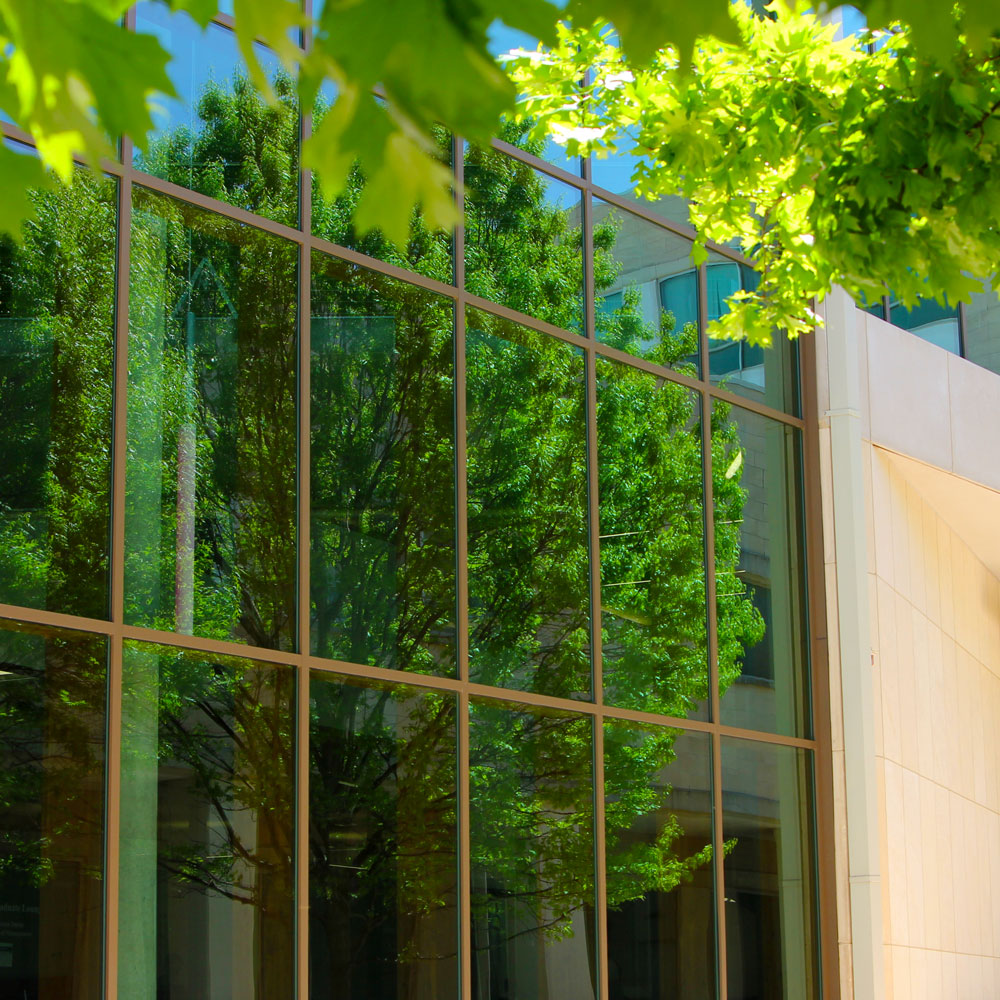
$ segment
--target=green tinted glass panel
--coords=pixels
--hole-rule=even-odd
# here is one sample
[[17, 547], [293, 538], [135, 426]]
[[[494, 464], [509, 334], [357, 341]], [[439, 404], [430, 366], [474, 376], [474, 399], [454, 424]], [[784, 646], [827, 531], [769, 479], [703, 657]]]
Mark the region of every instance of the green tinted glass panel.
[[563, 342], [470, 309], [467, 315], [468, 540], [470, 625], [470, 676], [477, 682], [565, 696], [589, 697], [591, 686], [584, 359], [581, 351]]
[[281, 239], [136, 188], [131, 257], [126, 535], [126, 621], [141, 625], [283, 649], [294, 646], [296, 590], [296, 488], [297, 249]]
[[118, 978], [120, 995], [135, 1000], [199, 996], [209, 1000], [243, 1000], [249, 996], [289, 1000], [294, 995], [294, 939], [295, 675], [292, 668], [126, 642], [123, 667]]
[[583, 264], [581, 234], [581, 203], [579, 190], [497, 151], [471, 146], [465, 152], [466, 215], [465, 248], [466, 288], [474, 294], [575, 332], [583, 332]]
[[299, 115], [294, 83], [282, 69], [277, 57], [261, 45], [254, 49], [277, 98], [269, 103], [252, 86], [233, 31], [214, 23], [203, 31], [184, 12], [173, 13], [162, 3], [143, 2], [137, 5], [136, 30], [156, 37], [171, 57], [168, 69], [176, 97], [157, 96], [153, 113], [154, 125], [147, 152], [136, 151], [135, 164], [140, 170], [280, 222], [296, 226], [299, 212], [298, 176]]
[[597, 359], [597, 400], [602, 644], [605, 700], [617, 706], [681, 717], [705, 717], [708, 693], [707, 616], [704, 563], [703, 471], [699, 396], [686, 388], [620, 363]]
[[538, 1000], [545, 996], [592, 1000], [597, 995], [594, 922], [593, 722], [589, 717], [517, 707], [480, 699], [472, 703], [470, 723], [471, 956], [473, 995], [488, 1000]]
[[711, 739], [708, 734], [609, 721], [604, 726], [608, 963], [610, 1000], [629, 1000], [638, 996], [652, 1000], [713, 1000], [716, 995], [716, 949], [713, 862], [713, 813]]
[[314, 1000], [454, 1000], [458, 997], [457, 825], [457, 764], [454, 696], [377, 686], [318, 671], [311, 674], [310, 787], [310, 997]]
[[66, 997], [99, 997], [103, 946], [105, 711], [107, 644], [103, 637], [0, 622], [0, 996], [13, 998]]
[[820, 996], [816, 893], [813, 760], [812, 751], [722, 737], [724, 871], [726, 896], [726, 943], [728, 996], [736, 1000], [765, 997], [777, 1000], [813, 1000]]
[[455, 485], [453, 350], [454, 311], [451, 301], [317, 254], [314, 258], [311, 331], [312, 356], [311, 531], [312, 650], [322, 656], [396, 669], [453, 674], [455, 667]]
[[695, 375], [699, 370], [697, 296], [697, 272], [690, 259], [692, 242], [639, 216], [602, 201], [593, 199], [595, 287], [598, 295], [618, 296], [615, 307], [598, 310], [596, 317], [596, 337], [603, 342], [649, 361]]
[[728, 725], [798, 736], [810, 734], [808, 652], [801, 482], [801, 431], [757, 414], [716, 400], [712, 420], [719, 668], [722, 721]]
[[23, 242], [0, 239], [0, 493], [0, 602], [98, 618], [108, 617], [112, 387], [114, 339], [117, 187], [114, 182], [80, 173], [72, 187], [33, 195], [38, 220], [24, 227]]

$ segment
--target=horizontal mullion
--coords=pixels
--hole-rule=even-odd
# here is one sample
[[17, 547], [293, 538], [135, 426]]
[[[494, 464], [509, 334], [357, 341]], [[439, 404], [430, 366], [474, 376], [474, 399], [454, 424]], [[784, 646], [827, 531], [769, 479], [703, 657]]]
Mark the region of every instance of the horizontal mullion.
[[528, 165], [541, 172], [570, 185], [578, 188], [582, 191], [586, 189], [588, 185], [583, 177], [547, 161], [503, 140], [493, 138], [490, 143], [492, 148]]
[[791, 414], [709, 383], [707, 389], [710, 396], [733, 405], [759, 414], [798, 428], [803, 431], [806, 425], [804, 420]]
[[[37, 151], [35, 140], [31, 134], [18, 126], [8, 122], [0, 121], [0, 132], [4, 137], [27, 146]], [[98, 170], [120, 178], [125, 173], [125, 169], [120, 161], [108, 158], [101, 158]], [[73, 159], [74, 163], [81, 167], [90, 167], [89, 163], [82, 155], [74, 154]]]

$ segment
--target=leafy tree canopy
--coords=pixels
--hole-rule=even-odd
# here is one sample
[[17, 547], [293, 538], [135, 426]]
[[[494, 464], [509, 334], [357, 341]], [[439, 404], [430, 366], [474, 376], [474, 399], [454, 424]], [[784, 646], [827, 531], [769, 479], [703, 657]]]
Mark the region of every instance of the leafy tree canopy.
[[[758, 294], [749, 294], [721, 325], [766, 342], [773, 326], [798, 334], [814, 321], [802, 303], [838, 281], [855, 293], [876, 294], [881, 278], [908, 304], [922, 291], [961, 297], [972, 287], [961, 271], [993, 272], [997, 251], [994, 222], [1000, 203], [988, 190], [1000, 121], [1000, 86], [992, 69], [998, 50], [994, 0], [965, 0], [956, 8], [939, 0], [856, 0], [872, 27], [886, 27], [902, 16], [913, 25], [872, 58], [830, 37], [796, 0], [774, 0], [765, 19], [728, 0], [650, 3], [646, 0], [494, 0], [326, 0], [308, 54], [289, 39], [308, 22], [296, 0], [233, 0], [235, 30], [255, 86], [265, 95], [272, 92], [252, 43], [257, 38], [274, 50], [294, 79], [303, 110], [311, 110], [325, 80], [334, 82], [338, 96], [302, 152], [330, 196], [345, 190], [356, 162], [369, 179], [355, 215], [359, 231], [379, 227], [399, 246], [405, 245], [413, 204], [421, 203], [429, 224], [446, 228], [456, 221], [449, 173], [434, 154], [436, 124], [480, 142], [494, 132], [501, 117], [515, 113], [517, 86], [530, 97], [526, 109], [568, 138], [571, 148], [612, 149], [619, 126], [633, 128], [648, 159], [635, 173], [638, 190], [651, 196], [680, 191], [694, 202], [693, 219], [709, 239], [740, 239], [765, 274]], [[45, 168], [69, 183], [74, 156], [95, 164], [114, 150], [110, 136], [128, 135], [143, 149], [152, 124], [148, 104], [153, 93], [172, 94], [165, 53], [156, 38], [125, 33], [119, 25], [129, 0], [0, 0], [0, 110], [34, 138], [40, 161], [0, 146], [0, 173], [9, 196], [0, 201], [0, 228], [16, 234], [32, 203], [21, 192], [46, 180]], [[554, 46], [550, 55], [516, 63], [511, 81], [487, 51], [488, 28], [497, 21]], [[205, 26], [216, 12], [217, 0], [169, 0]], [[622, 48], [610, 44], [604, 24], [614, 24]], [[580, 72], [594, 66], [588, 87], [577, 89]]]

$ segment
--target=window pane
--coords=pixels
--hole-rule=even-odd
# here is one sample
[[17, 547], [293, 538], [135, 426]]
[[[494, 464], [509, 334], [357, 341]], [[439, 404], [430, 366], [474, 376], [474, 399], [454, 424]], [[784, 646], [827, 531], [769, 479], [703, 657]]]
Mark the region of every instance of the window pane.
[[473, 681], [558, 695], [589, 697], [591, 688], [589, 581], [584, 360], [581, 351], [565, 343], [470, 309], [467, 315], [468, 542], [470, 621], [470, 671]]
[[724, 869], [725, 876], [728, 991], [729, 1000], [756, 1000], [763, 997], [779, 1000], [812, 1000], [819, 996], [819, 971], [813, 807], [813, 764], [811, 751], [722, 737]]
[[921, 299], [913, 309], [907, 309], [893, 299], [890, 303], [890, 321], [896, 326], [906, 330], [927, 341], [956, 354], [960, 353], [959, 315], [957, 307], [942, 306], [933, 299]]
[[402, 670], [455, 674], [455, 487], [453, 347], [454, 313], [451, 301], [318, 254], [313, 259], [311, 341], [312, 345], [311, 546], [313, 652], [322, 656]]
[[619, 294], [622, 298], [616, 309], [598, 311], [596, 336], [601, 341], [650, 361], [696, 376], [698, 369], [697, 271], [690, 261], [691, 242], [638, 216], [594, 198], [595, 286], [598, 294]]
[[[407, 269], [448, 284], [454, 283], [454, 246], [452, 233], [430, 229], [419, 211], [415, 212], [410, 228], [410, 235], [405, 247], [396, 247], [381, 230], [372, 230], [362, 234], [355, 228], [355, 215], [365, 190], [365, 177], [357, 166], [349, 174], [346, 191], [336, 198], [327, 198], [314, 173], [312, 183], [312, 230], [314, 235], [337, 245], [351, 248], [372, 257]], [[437, 158], [450, 167], [452, 160], [452, 135], [442, 128], [434, 129]], [[313, 115], [313, 128], [315, 133], [329, 109], [334, 94], [323, 90]]]
[[470, 146], [465, 153], [466, 212], [465, 255], [467, 289], [474, 294], [563, 328], [582, 333], [582, 303], [583, 273], [581, 231], [581, 204], [579, 191], [497, 151]]
[[390, 688], [343, 679], [324, 672], [313, 672], [310, 693], [312, 712], [310, 760], [310, 997], [317, 1000], [454, 1000], [458, 995], [457, 829], [456, 825], [457, 763], [454, 698], [401, 687]]
[[809, 735], [808, 629], [806, 623], [801, 479], [801, 435], [797, 429], [716, 400], [712, 420], [719, 668], [722, 721], [728, 725], [798, 736]]
[[[798, 344], [775, 332], [770, 347], [753, 346], [746, 342], [709, 338], [709, 364], [711, 381], [739, 395], [790, 413], [798, 414], [799, 401], [798, 384]], [[760, 276], [750, 267], [710, 250], [706, 271], [708, 298], [708, 323], [728, 312], [727, 298], [736, 291], [756, 289]]]
[[283, 240], [136, 188], [131, 263], [128, 438], [129, 456], [126, 519], [126, 619], [131, 623], [216, 638], [231, 638], [265, 647], [289, 649], [294, 645], [296, 582], [296, 356], [297, 248]]
[[975, 363], [1000, 374], [1000, 301], [996, 292], [991, 291], [988, 280], [984, 285], [984, 292], [971, 295], [971, 303], [965, 307], [964, 356]]
[[545, 996], [590, 1000], [595, 997], [596, 973], [594, 911], [593, 742], [591, 718], [512, 706], [478, 699], [471, 706], [470, 738], [471, 796], [472, 935], [471, 950], [473, 995], [482, 1000], [537, 1000]]
[[705, 555], [700, 401], [697, 393], [620, 363], [597, 359], [597, 398], [603, 670], [605, 699], [612, 705], [680, 717], [705, 717], [708, 694], [707, 619], [704, 562]]
[[103, 942], [103, 830], [106, 709], [105, 704], [107, 644], [102, 637], [0, 622], [0, 994], [4, 997], [97, 997], [100, 991]]
[[136, 152], [135, 164], [140, 170], [291, 226], [298, 223], [298, 161], [299, 117], [294, 85], [275, 55], [260, 45], [255, 49], [278, 98], [273, 104], [265, 101], [251, 84], [233, 31], [213, 23], [203, 32], [186, 13], [172, 13], [164, 3], [141, 2], [137, 8], [137, 31], [154, 35], [171, 56], [168, 72], [178, 97], [156, 96], [153, 128], [148, 153]]
[[294, 985], [294, 835], [295, 773], [294, 735], [295, 675], [291, 668], [126, 642], [123, 669], [119, 923], [119, 994], [136, 1000], [179, 1000], [197, 995], [205, 1000], [291, 999]]
[[714, 1000], [716, 993], [716, 950], [713, 858], [711, 737], [707, 734], [629, 723], [607, 722], [604, 729], [605, 745], [608, 967], [610, 1000], [676, 1000]]
[[0, 602], [98, 618], [108, 615], [108, 552], [110, 529], [110, 469], [116, 241], [116, 184], [81, 172], [73, 186], [33, 195], [38, 218], [24, 227], [22, 244], [5, 237], [0, 242], [0, 480]]

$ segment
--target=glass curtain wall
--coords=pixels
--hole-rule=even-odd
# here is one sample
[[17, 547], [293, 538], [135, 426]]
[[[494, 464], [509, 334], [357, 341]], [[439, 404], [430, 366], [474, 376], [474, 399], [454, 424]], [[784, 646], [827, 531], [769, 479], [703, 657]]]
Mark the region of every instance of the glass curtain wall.
[[737, 253], [719, 247], [697, 268], [681, 212], [637, 203], [609, 169], [560, 161], [512, 122], [494, 146], [479, 149], [441, 131], [438, 154], [453, 167], [465, 221], [453, 236], [429, 231], [417, 213], [405, 247], [353, 227], [361, 174], [340, 198], [325, 201], [299, 163], [300, 111], [274, 63], [275, 104], [255, 97], [225, 23], [200, 33], [185, 16], [142, 2], [127, 29], [154, 32], [169, 49], [179, 98], [164, 103], [150, 148], [71, 188], [32, 195], [39, 213], [20, 242], [0, 241], [0, 905], [0, 995], [26, 1000], [632, 1000], [813, 1000], [820, 992], [813, 722], [797, 352], [785, 345], [768, 353], [707, 340], [706, 325], [753, 276]]

